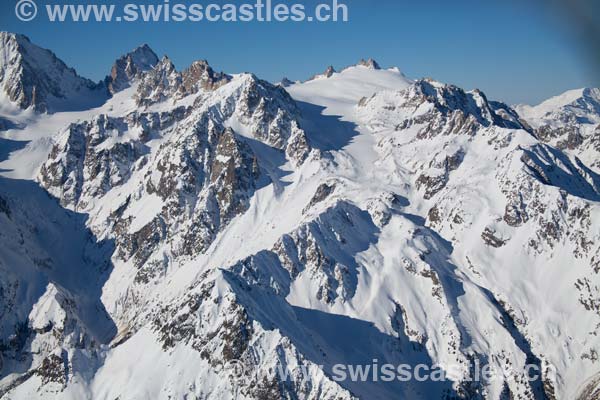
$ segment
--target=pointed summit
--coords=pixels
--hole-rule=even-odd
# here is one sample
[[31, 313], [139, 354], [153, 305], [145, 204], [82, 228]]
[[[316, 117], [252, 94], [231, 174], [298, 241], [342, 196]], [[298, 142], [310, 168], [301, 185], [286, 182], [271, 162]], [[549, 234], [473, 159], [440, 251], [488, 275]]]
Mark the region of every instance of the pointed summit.
[[17, 108], [24, 109], [31, 108], [38, 112], [71, 111], [77, 109], [84, 109], [101, 104], [107, 97], [101, 86], [78, 75], [74, 69], [69, 67], [52, 52], [34, 45], [27, 36], [6, 32], [0, 32], [0, 88]]
[[293, 85], [295, 82], [292, 81], [286, 77], [285, 77], [281, 79], [281, 81], [276, 85], [278, 85], [285, 88]]
[[381, 68], [379, 64], [374, 59], [370, 58], [368, 59], [369, 60], [361, 59], [357, 65], [359, 66], [363, 66], [373, 70], [380, 70]]
[[329, 66], [326, 70], [323, 75], [327, 78], [331, 77], [336, 71], [333, 67], [334, 66]]
[[325, 79], [330, 78], [334, 74], [337, 72], [334, 68], [334, 67], [330, 65], [322, 74], [318, 74], [309, 79], [308, 81], [310, 81], [318, 79]]
[[201, 89], [209, 90], [213, 90], [229, 82], [232, 78], [228, 75], [222, 72], [215, 72], [206, 60], [200, 60], [192, 63], [191, 66], [182, 72], [182, 84], [179, 91], [183, 96], [197, 92]]
[[111, 70], [111, 74], [105, 80], [110, 93], [114, 94], [129, 87], [133, 81], [140, 78], [141, 74], [153, 68], [159, 61], [157, 56], [147, 44], [143, 44], [132, 51], [122, 56], [116, 61]]
[[138, 105], [143, 105], [147, 106], [164, 100], [168, 98], [175, 99], [179, 99], [197, 93], [202, 90], [209, 91], [215, 90], [231, 81], [232, 77], [222, 72], [217, 72], [212, 69], [206, 60], [201, 60], [193, 62], [190, 67], [181, 72], [178, 72], [169, 57], [165, 55], [155, 67], [143, 75], [140, 81], [136, 95]]

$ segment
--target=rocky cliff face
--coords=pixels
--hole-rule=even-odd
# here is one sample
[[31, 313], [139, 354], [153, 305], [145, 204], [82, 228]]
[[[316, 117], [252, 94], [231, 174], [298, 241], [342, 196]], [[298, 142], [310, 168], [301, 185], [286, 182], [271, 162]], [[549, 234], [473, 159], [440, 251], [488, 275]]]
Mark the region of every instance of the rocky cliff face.
[[[230, 75], [215, 72], [204, 60], [179, 73], [167, 57], [159, 60], [144, 46], [118, 60], [106, 84], [116, 96], [46, 139], [23, 146], [2, 138], [18, 161], [43, 159], [32, 180], [0, 179], [0, 397], [33, 398], [387, 399], [404, 398], [431, 399], [537, 399], [570, 398], [597, 391], [598, 357], [600, 242], [600, 176], [575, 151], [543, 138], [537, 125], [506, 105], [491, 101], [480, 91], [470, 92], [429, 79], [409, 81], [397, 70], [384, 70], [371, 60], [328, 77], [287, 87], [274, 86], [250, 74]], [[452, 375], [440, 381], [339, 378], [339, 366], [375, 365], [440, 365]], [[53, 118], [38, 114], [35, 127], [21, 126], [20, 135], [32, 135]], [[501, 370], [493, 379], [476, 379], [475, 365]], [[565, 118], [583, 130], [595, 117], [593, 108], [585, 107], [586, 120]], [[24, 167], [10, 160], [0, 160], [0, 171]], [[536, 366], [541, 372], [534, 380], [523, 367]]]
[[74, 69], [68, 67], [50, 51], [33, 45], [26, 36], [4, 32], [0, 32], [0, 87], [7, 101], [21, 109], [31, 108], [39, 112], [50, 112], [83, 109], [101, 104], [106, 100], [107, 95], [102, 85], [98, 85], [87, 79], [80, 77]]
[[174, 65], [168, 57], [164, 57], [156, 66], [155, 68], [145, 75], [140, 83], [136, 96], [137, 103], [141, 106], [147, 106], [170, 99], [181, 99], [187, 96], [196, 94], [200, 91], [211, 91], [229, 82], [231, 77], [222, 73], [215, 73], [206, 61], [196, 61], [188, 68], [180, 73], [176, 70]]
[[131, 83], [139, 79], [146, 72], [154, 68], [159, 62], [158, 58], [148, 45], [142, 45], [131, 52], [119, 58], [112, 67], [110, 74], [105, 80], [106, 85], [111, 94], [114, 94], [129, 87]]

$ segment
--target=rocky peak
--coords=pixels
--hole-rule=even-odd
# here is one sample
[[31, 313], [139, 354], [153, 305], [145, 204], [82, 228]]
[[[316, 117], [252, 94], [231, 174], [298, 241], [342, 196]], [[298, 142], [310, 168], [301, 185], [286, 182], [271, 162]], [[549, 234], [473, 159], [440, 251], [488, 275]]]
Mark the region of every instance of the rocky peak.
[[[239, 78], [239, 89], [234, 96], [235, 107], [234, 114], [242, 123], [252, 128], [254, 138], [273, 147], [284, 150], [289, 159], [297, 165], [302, 163], [306, 158], [310, 150], [305, 134], [300, 125], [300, 111], [296, 103], [282, 87], [273, 85], [250, 74], [246, 74]], [[225, 108], [222, 112], [223, 116], [231, 112], [226, 104], [231, 101], [227, 99], [223, 104]]]
[[357, 65], [359, 66], [363, 66], [373, 70], [380, 70], [381, 68], [379, 64], [374, 59], [370, 58], [368, 59], [369, 60], [361, 59]]
[[333, 66], [329, 66], [324, 73], [324, 76], [328, 78], [330, 77], [336, 72]]
[[52, 52], [34, 45], [26, 36], [5, 32], [0, 32], [0, 88], [17, 107], [23, 109], [31, 108], [39, 112], [49, 112], [73, 110], [100, 105], [106, 98], [106, 94], [102, 90], [100, 85], [79, 76], [74, 69], [69, 67]]
[[466, 92], [462, 89], [453, 85], [442, 84], [431, 80], [421, 80], [416, 82], [417, 90], [424, 95], [427, 101], [433, 104], [441, 110], [454, 111], [462, 111], [477, 118], [478, 121], [483, 124], [494, 122], [493, 113], [486, 97], [484, 93], [478, 90], [470, 92]]
[[600, 88], [586, 88], [581, 91], [581, 95], [576, 98], [571, 102], [564, 105], [548, 109], [543, 118], [550, 122], [554, 122], [564, 126], [573, 123], [578, 123], [587, 125], [600, 123]]
[[329, 78], [338, 71], [336, 71], [333, 66], [329, 66], [322, 74], [318, 74], [309, 79], [309, 81], [319, 79], [325, 79]]
[[481, 127], [497, 126], [502, 128], [519, 129], [525, 129], [519, 121], [516, 112], [509, 107], [501, 103], [490, 103], [484, 93], [478, 90], [467, 92], [453, 85], [444, 84], [430, 79], [422, 79], [415, 82], [406, 89], [398, 92], [386, 91], [377, 93], [369, 99], [362, 99], [358, 105], [362, 115], [369, 119], [371, 124], [386, 124], [390, 121], [394, 121], [396, 130], [406, 129], [414, 125], [422, 126], [419, 136], [428, 137], [441, 133], [445, 134], [454, 133], [473, 134]]
[[232, 77], [222, 72], [215, 72], [205, 60], [195, 61], [192, 65], [182, 72], [178, 72], [174, 65], [168, 57], [164, 56], [162, 60], [151, 70], [144, 74], [137, 92], [136, 97], [138, 104], [147, 106], [171, 98], [178, 99], [204, 91], [213, 91], [231, 81]]
[[195, 93], [202, 89], [207, 90], [213, 90], [231, 81], [231, 76], [227, 75], [222, 72], [215, 72], [210, 66], [206, 60], [202, 60], [198, 61], [195, 61], [189, 68], [182, 72], [182, 85], [179, 90], [183, 96]]
[[543, 142], [568, 151], [579, 157], [594, 168], [599, 168], [600, 140], [597, 128], [600, 123], [600, 88], [586, 88], [566, 92], [533, 107], [521, 105], [515, 107], [519, 114], [532, 128], [537, 138]]
[[167, 55], [164, 55], [154, 69], [156, 71], [169, 73], [176, 72], [176, 70], [175, 66], [171, 60]]
[[181, 76], [176, 70], [175, 66], [167, 56], [164, 56], [156, 66], [151, 70], [143, 74], [135, 96], [138, 106], [146, 106], [163, 101], [172, 96], [177, 90], [181, 82]]
[[119, 58], [112, 67], [110, 75], [106, 79], [107, 87], [111, 94], [118, 92], [130, 86], [133, 81], [140, 78], [143, 73], [152, 69], [158, 64], [159, 60], [157, 56], [147, 44], [138, 47], [131, 52], [124, 55]]
[[294, 84], [295, 83], [286, 77], [285, 77], [281, 79], [281, 81], [277, 84], [280, 86], [286, 88], [284, 87], [288, 87]]
[[532, 125], [536, 127], [548, 124], [556, 126], [562, 125], [563, 126], [572, 122], [586, 124], [595, 124], [600, 122], [600, 89], [596, 88], [585, 88], [583, 89], [571, 90], [547, 100], [536, 106], [519, 105], [515, 107], [521, 116], [525, 119]]

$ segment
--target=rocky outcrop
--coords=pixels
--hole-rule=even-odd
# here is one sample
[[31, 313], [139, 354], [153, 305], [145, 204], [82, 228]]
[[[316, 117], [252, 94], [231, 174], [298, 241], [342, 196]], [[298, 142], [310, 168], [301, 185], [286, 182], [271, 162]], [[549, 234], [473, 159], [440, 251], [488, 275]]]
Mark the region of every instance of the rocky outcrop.
[[136, 100], [139, 106], [147, 106], [167, 100], [174, 101], [192, 95], [197, 94], [201, 91], [212, 91], [226, 84], [231, 80], [230, 76], [223, 73], [217, 73], [210, 67], [206, 61], [196, 61], [188, 68], [181, 73], [176, 70], [174, 65], [166, 55], [154, 68], [144, 75], [141, 81], [136, 94]]
[[25, 36], [0, 31], [0, 88], [6, 95], [11, 102], [21, 109], [31, 108], [38, 112], [51, 112], [78, 109], [100, 104], [108, 97], [102, 85], [99, 85], [78, 75], [74, 69], [70, 68], [50, 51], [36, 46]]
[[360, 66], [361, 66], [374, 70], [380, 70], [381, 68], [379, 64], [374, 59], [370, 58], [366, 60], [365, 59], [361, 59], [357, 65]]
[[336, 72], [335, 68], [332, 66], [328, 66], [324, 72], [323, 73], [314, 75], [313, 77], [308, 80], [309, 81], [320, 79], [326, 79], [332, 77]]
[[532, 127], [537, 138], [542, 142], [553, 146], [579, 157], [591, 167], [597, 170], [600, 165], [598, 158], [600, 151], [597, 128], [600, 123], [600, 89], [594, 88], [587, 88], [570, 91], [549, 100], [535, 107], [525, 106], [517, 106], [517, 110], [523, 119]]
[[111, 70], [111, 74], [105, 78], [105, 83], [110, 93], [114, 94], [129, 87], [133, 82], [141, 78], [144, 73], [152, 69], [158, 64], [159, 60], [157, 56], [148, 45], [144, 44], [131, 52], [117, 59]]
[[497, 103], [490, 103], [482, 92], [478, 91], [466, 92], [455, 86], [443, 84], [429, 79], [417, 81], [407, 89], [399, 92], [383, 92], [377, 93], [370, 98], [363, 98], [359, 104], [359, 114], [366, 116], [365, 123], [375, 128], [394, 120], [394, 130], [401, 131], [413, 128], [418, 129], [418, 136], [421, 140], [440, 135], [473, 135], [480, 129], [493, 126], [515, 129], [525, 128], [515, 119], [514, 112], [509, 112]]
[[127, 182], [136, 168], [136, 163], [149, 151], [145, 144], [153, 134], [170, 126], [188, 114], [186, 109], [177, 109], [168, 113], [141, 114], [133, 113], [124, 118], [115, 118], [101, 115], [90, 121], [70, 125], [60, 136], [50, 153], [48, 160], [42, 165], [39, 178], [42, 185], [58, 198], [64, 206], [76, 209], [86, 209], [91, 201], [104, 195], [114, 188]]

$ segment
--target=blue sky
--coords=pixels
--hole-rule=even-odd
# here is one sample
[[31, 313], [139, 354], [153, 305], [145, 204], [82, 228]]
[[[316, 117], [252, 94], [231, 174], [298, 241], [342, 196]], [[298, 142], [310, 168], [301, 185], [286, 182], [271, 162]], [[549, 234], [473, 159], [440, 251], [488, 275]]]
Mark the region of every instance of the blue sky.
[[[503, 0], [455, 1], [417, 0], [346, 0], [350, 11], [350, 21], [346, 23], [207, 23], [50, 23], [39, 18], [31, 22], [20, 22], [14, 15], [15, 0], [3, 0], [0, 4], [0, 29], [27, 34], [34, 43], [50, 49], [82, 75], [98, 81], [107, 74], [115, 58], [142, 43], [148, 43], [159, 55], [168, 54], [178, 68], [182, 69], [196, 59], [207, 59], [215, 69], [232, 73], [250, 71], [265, 79], [276, 81], [285, 75], [291, 79], [304, 79], [323, 70], [330, 64], [340, 67], [354, 63], [363, 57], [373, 57], [383, 66], [397, 66], [410, 78], [430, 77], [469, 89], [480, 88], [491, 98], [512, 103], [535, 103], [569, 89], [586, 86], [600, 86], [580, 41], [561, 20], [561, 15], [533, 1]], [[46, 0], [37, 0], [41, 9]], [[313, 4], [316, 0], [305, 0], [304, 4]], [[159, 0], [137, 0], [146, 3]], [[238, 3], [244, 0], [229, 0]]]

